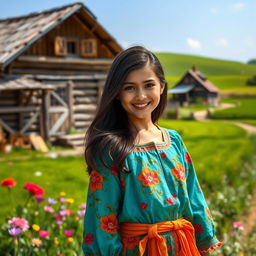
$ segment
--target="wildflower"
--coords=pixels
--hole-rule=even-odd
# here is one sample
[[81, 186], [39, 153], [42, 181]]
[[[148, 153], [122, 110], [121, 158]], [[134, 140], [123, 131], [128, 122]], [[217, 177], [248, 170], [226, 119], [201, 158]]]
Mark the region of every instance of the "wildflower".
[[68, 236], [67, 241], [70, 243], [74, 242], [74, 238], [73, 237], [69, 237]]
[[61, 196], [58, 200], [63, 203], [67, 202], [66, 201], [66, 198], [62, 197]]
[[31, 243], [33, 246], [37, 246], [38, 247], [42, 245], [42, 241], [41, 240], [37, 238], [33, 238], [31, 241]]
[[13, 217], [12, 219], [8, 221], [8, 224], [12, 225], [14, 227], [18, 227], [25, 231], [29, 229], [29, 226], [27, 220], [26, 220], [22, 218], [17, 217]]
[[35, 216], [38, 216], [39, 214], [38, 210], [37, 212], [36, 210], [34, 213]]
[[73, 211], [69, 209], [65, 209], [61, 211], [60, 210], [60, 215], [63, 216], [68, 216], [72, 214], [73, 212]]
[[83, 203], [79, 205], [79, 208], [86, 209], [86, 203]]
[[44, 190], [39, 186], [32, 183], [26, 182], [28, 183], [25, 183], [24, 189], [28, 190], [32, 195], [39, 196], [43, 196], [44, 194]]
[[51, 206], [45, 205], [44, 208], [45, 211], [51, 213], [55, 212], [54, 211], [54, 210]]
[[36, 196], [35, 199], [38, 203], [40, 203], [44, 201], [45, 200], [44, 197]]
[[54, 244], [57, 245], [59, 244], [59, 242], [58, 238], [55, 237], [54, 240]]
[[8, 178], [4, 179], [1, 183], [1, 186], [9, 188], [11, 188], [17, 185], [16, 184], [16, 183], [14, 179], [12, 178]]
[[77, 212], [79, 216], [83, 217], [85, 214], [85, 210], [78, 210]]
[[233, 228], [236, 228], [240, 230], [243, 230], [244, 228], [243, 224], [240, 222], [233, 222]]
[[49, 232], [44, 230], [40, 230], [39, 232], [39, 236], [42, 238], [47, 238], [49, 236]]
[[60, 227], [63, 223], [63, 221], [59, 220], [58, 219], [57, 223]]
[[16, 227], [11, 227], [13, 228], [8, 229], [9, 234], [14, 237], [18, 236], [21, 232], [21, 229]]
[[64, 230], [64, 234], [69, 237], [72, 236], [73, 236], [73, 232], [70, 230]]
[[51, 205], [56, 204], [56, 201], [54, 199], [50, 198], [48, 198], [48, 203]]
[[54, 215], [54, 219], [59, 220], [63, 219], [62, 218], [62, 216], [58, 215]]
[[33, 224], [32, 227], [33, 230], [38, 231], [40, 230], [40, 226], [36, 224]]
[[60, 192], [60, 196], [62, 197], [66, 196], [66, 193], [64, 192]]
[[68, 198], [67, 197], [66, 202], [70, 204], [74, 203], [74, 199], [70, 198]]

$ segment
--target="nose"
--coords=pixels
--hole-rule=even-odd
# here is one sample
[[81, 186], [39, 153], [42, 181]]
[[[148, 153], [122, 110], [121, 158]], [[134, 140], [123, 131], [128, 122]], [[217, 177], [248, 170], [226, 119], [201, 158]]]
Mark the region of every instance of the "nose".
[[146, 98], [146, 93], [143, 88], [138, 88], [137, 92], [136, 97], [138, 100], [142, 100]]

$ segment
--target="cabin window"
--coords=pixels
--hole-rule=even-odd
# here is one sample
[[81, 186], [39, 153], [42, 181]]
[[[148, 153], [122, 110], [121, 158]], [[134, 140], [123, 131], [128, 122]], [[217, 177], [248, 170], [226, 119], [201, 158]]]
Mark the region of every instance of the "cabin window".
[[54, 51], [56, 56], [66, 56], [67, 54], [67, 43], [66, 38], [62, 37], [57, 37], [55, 38], [54, 47]]
[[81, 42], [81, 56], [86, 57], [96, 57], [97, 55], [97, 43], [96, 39], [83, 39]]
[[77, 39], [73, 39], [67, 38], [67, 55], [70, 56], [78, 56], [79, 54], [79, 48], [78, 41]]

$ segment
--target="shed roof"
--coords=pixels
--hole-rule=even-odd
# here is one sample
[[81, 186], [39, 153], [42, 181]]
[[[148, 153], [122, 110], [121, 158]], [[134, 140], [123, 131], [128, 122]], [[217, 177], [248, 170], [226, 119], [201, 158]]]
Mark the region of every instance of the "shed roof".
[[86, 21], [86, 25], [93, 29], [94, 31], [111, 50], [116, 53], [116, 54], [122, 50], [121, 46], [116, 41], [103, 27], [97, 20], [97, 18], [92, 14], [90, 10], [81, 3], [74, 3], [69, 5], [40, 12], [30, 14], [23, 16], [9, 18], [0, 20], [0, 66], [4, 67], [14, 60], [30, 47], [34, 43], [65, 20], [75, 13], [76, 13], [83, 23]]
[[195, 87], [195, 85], [181, 85], [183, 86], [178, 86], [168, 90], [168, 93], [177, 94], [181, 94], [189, 92], [189, 91]]
[[30, 79], [25, 76], [13, 77], [14, 76], [10, 77], [4, 76], [5, 77], [0, 77], [0, 91], [15, 90], [19, 90], [23, 89], [32, 90], [38, 89], [45, 90], [53, 90], [55, 87], [52, 85], [44, 83]]

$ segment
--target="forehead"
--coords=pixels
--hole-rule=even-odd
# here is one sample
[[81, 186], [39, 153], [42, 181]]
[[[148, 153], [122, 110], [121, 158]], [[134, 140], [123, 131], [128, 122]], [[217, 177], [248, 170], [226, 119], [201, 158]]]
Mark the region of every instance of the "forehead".
[[147, 80], [152, 79], [159, 81], [159, 80], [152, 68], [153, 67], [149, 64], [148, 64], [143, 67], [130, 72], [127, 76], [125, 80], [125, 82], [142, 82]]

